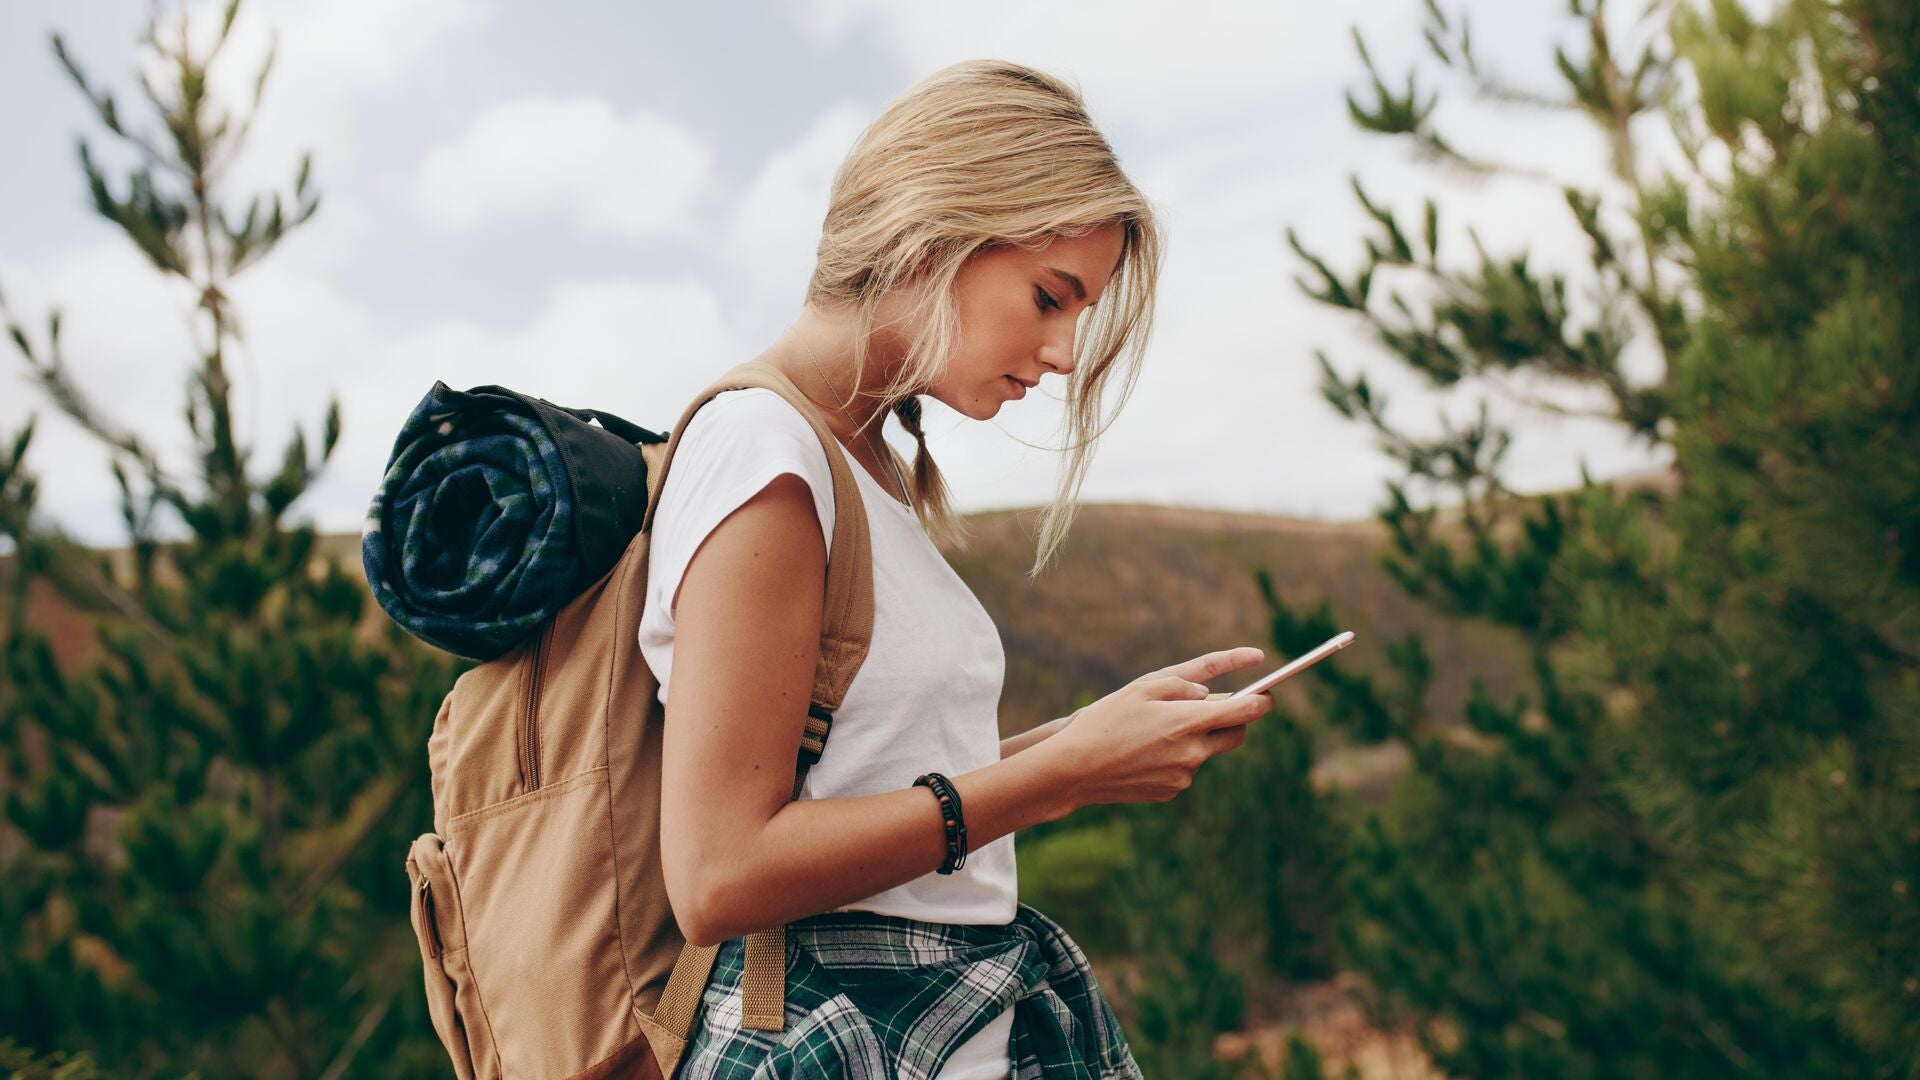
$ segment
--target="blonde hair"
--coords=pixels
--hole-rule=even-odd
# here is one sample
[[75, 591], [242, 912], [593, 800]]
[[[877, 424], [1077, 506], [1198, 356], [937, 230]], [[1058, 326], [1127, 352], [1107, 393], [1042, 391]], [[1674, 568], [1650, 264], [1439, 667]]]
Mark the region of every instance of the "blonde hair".
[[[1078, 509], [1075, 501], [1098, 439], [1132, 393], [1151, 323], [1162, 248], [1152, 209], [1121, 169], [1112, 148], [1090, 120], [1078, 88], [1050, 75], [1009, 61], [973, 60], [942, 68], [898, 96], [863, 132], [836, 173], [806, 300], [819, 309], [856, 312], [854, 386], [861, 386], [878, 307], [890, 293], [905, 301], [902, 320], [886, 328], [908, 342], [904, 362], [880, 396], [879, 418], [893, 411], [918, 444], [913, 467], [916, 509], [932, 538], [965, 547], [969, 533], [952, 510], [945, 484], [926, 447], [917, 395], [932, 383], [951, 354], [960, 326], [951, 286], [965, 259], [983, 249], [1002, 246], [1037, 248], [1057, 237], [1079, 236], [1111, 223], [1123, 226], [1123, 246], [1118, 266], [1075, 341], [1075, 368], [1067, 378], [1067, 460], [1054, 501], [1043, 512], [1032, 576], [1037, 576], [1056, 554]], [[1121, 375], [1119, 401], [1102, 417], [1101, 403], [1117, 369]]]

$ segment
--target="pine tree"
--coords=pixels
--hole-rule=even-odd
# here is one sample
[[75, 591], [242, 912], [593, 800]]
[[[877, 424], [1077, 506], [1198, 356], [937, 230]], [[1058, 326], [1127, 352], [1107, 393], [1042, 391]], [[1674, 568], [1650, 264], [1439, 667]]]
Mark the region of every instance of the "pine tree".
[[[1426, 40], [1446, 76], [1495, 101], [1553, 104], [1610, 140], [1613, 177], [1564, 192], [1568, 212], [1589, 239], [1590, 272], [1577, 281], [1484, 249], [1442, 255], [1437, 204], [1428, 200], [1412, 226], [1355, 187], [1375, 226], [1358, 269], [1345, 274], [1295, 240], [1312, 297], [1353, 314], [1383, 348], [1431, 385], [1509, 390], [1516, 370], [1604, 391], [1621, 429], [1672, 452], [1673, 483], [1634, 490], [1587, 482], [1571, 493], [1521, 498], [1500, 480], [1511, 432], [1480, 413], [1433, 439], [1406, 434], [1364, 376], [1344, 376], [1322, 355], [1323, 394], [1341, 414], [1370, 426], [1406, 470], [1380, 514], [1396, 541], [1387, 565], [1409, 594], [1461, 618], [1491, 618], [1524, 632], [1533, 653], [1534, 692], [1503, 702], [1477, 691], [1460, 719], [1424, 715], [1425, 656], [1416, 638], [1394, 644], [1395, 684], [1319, 668], [1331, 714], [1358, 737], [1403, 739], [1414, 760], [1386, 812], [1368, 820], [1355, 847], [1342, 955], [1371, 978], [1387, 1014], [1412, 1013], [1441, 1067], [1463, 1075], [1920, 1075], [1920, 544], [1920, 287], [1912, 253], [1920, 236], [1920, 16], [1903, 0], [1788, 0], [1763, 18], [1733, 0], [1655, 8], [1657, 32], [1640, 48], [1618, 50], [1603, 0], [1572, 0], [1582, 47], [1556, 51], [1559, 97], [1508, 87], [1479, 67], [1467, 21], [1428, 2]], [[1348, 104], [1360, 127], [1408, 141], [1427, 159], [1487, 171], [1434, 127], [1436, 92], [1388, 87], [1360, 42], [1372, 89]], [[1666, 117], [1687, 164], [1655, 171], [1635, 142], [1639, 116]], [[1631, 340], [1647, 342], [1666, 362], [1657, 382], [1627, 379], [1619, 359]], [[1318, 632], [1269, 593], [1283, 651], [1310, 646]], [[1566, 301], [1575, 286], [1595, 291], [1597, 313], [1578, 317]]]
[[1338, 873], [1345, 840], [1333, 805], [1310, 786], [1311, 736], [1296, 718], [1279, 709], [1251, 725], [1243, 745], [1204, 764], [1190, 789], [1168, 803], [1120, 807], [1134, 853], [1126, 877], [1093, 902], [1117, 906], [1128, 928], [1128, 955], [1138, 968], [1135, 990], [1128, 997], [1125, 1023], [1146, 1076], [1223, 1077], [1246, 1076], [1256, 1061], [1222, 1062], [1214, 1054], [1216, 1036], [1245, 1027], [1247, 986], [1279, 978], [1310, 979], [1330, 973], [1330, 927], [1339, 909]]
[[[1246, 1010], [1248, 986], [1325, 977], [1332, 972], [1331, 935], [1342, 904], [1339, 877], [1346, 840], [1339, 801], [1316, 791], [1309, 781], [1314, 733], [1298, 718], [1279, 708], [1250, 727], [1243, 745], [1210, 761], [1195, 775], [1193, 787], [1167, 803], [1101, 805], [1023, 834], [1019, 847], [1021, 899], [1060, 918], [1091, 956], [1103, 981], [1124, 970], [1132, 977], [1113, 989], [1116, 1013], [1145, 1075], [1226, 1078], [1264, 1075], [1256, 1054], [1224, 1061], [1215, 1052], [1217, 1037], [1257, 1021]], [[1124, 969], [1099, 962], [1124, 959]]]
[[[62, 353], [58, 310], [37, 343], [1, 304], [12, 339], [45, 397], [110, 451], [132, 555], [127, 569], [77, 547], [39, 514], [27, 465], [33, 426], [16, 435], [0, 468], [0, 527], [14, 551], [0, 691], [6, 821], [0, 841], [0, 1030], [26, 1051], [85, 1051], [116, 1075], [338, 1076], [375, 1060], [394, 1074], [444, 1069], [444, 1056], [425, 1019], [401, 862], [411, 823], [429, 816], [423, 728], [455, 670], [381, 620], [368, 620], [368, 593], [357, 571], [318, 551], [314, 529], [289, 514], [331, 456], [341, 431], [337, 402], [328, 405], [316, 445], [295, 430], [276, 466], [262, 471], [236, 432], [226, 348], [240, 337], [229, 284], [317, 211], [308, 156], [301, 159], [289, 211], [277, 193], [236, 215], [221, 200], [220, 177], [241, 146], [252, 116], [237, 122], [207, 92], [209, 74], [240, 6], [232, 0], [210, 49], [196, 56], [184, 13], [176, 42], [164, 45], [151, 25], [146, 40], [159, 62], [142, 84], [166, 131], [159, 139], [125, 124], [112, 97], [92, 87], [56, 33], [52, 50], [106, 127], [142, 156], [119, 196], [82, 140], [78, 152], [96, 210], [121, 228], [162, 275], [191, 285], [205, 344], [187, 378], [185, 416], [195, 455], [187, 470], [165, 463], [149, 435], [124, 426], [97, 406]], [[48, 581], [83, 611], [98, 612], [97, 657], [78, 672], [57, 663], [46, 634], [21, 614], [32, 580]], [[272, 64], [271, 51], [254, 84], [254, 113]]]

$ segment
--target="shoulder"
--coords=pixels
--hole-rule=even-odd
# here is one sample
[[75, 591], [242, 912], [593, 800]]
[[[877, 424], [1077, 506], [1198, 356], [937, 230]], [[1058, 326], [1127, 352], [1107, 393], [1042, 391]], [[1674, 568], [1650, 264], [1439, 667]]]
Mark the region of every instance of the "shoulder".
[[677, 603], [678, 579], [697, 552], [712, 546], [707, 538], [718, 530], [729, 537], [713, 561], [731, 566], [773, 546], [763, 540], [783, 531], [789, 535], [812, 524], [829, 549], [835, 516], [833, 475], [825, 447], [809, 420], [776, 391], [752, 386], [723, 392], [702, 404], [685, 426], [658, 498], [660, 504], [654, 521], [655, 545], [648, 559], [670, 611]]
[[824, 529], [830, 529], [833, 521], [834, 478], [826, 446], [810, 422], [795, 406], [770, 388], [751, 387], [721, 392], [702, 405], [687, 423], [658, 497], [661, 503], [656, 524], [667, 523], [660, 530], [669, 536], [690, 527], [701, 537], [729, 513], [782, 474], [793, 473], [812, 489], [815, 514]]
[[775, 391], [762, 387], [746, 387], [721, 392], [706, 403], [696, 412], [687, 429], [689, 438], [698, 430], [723, 427], [732, 430], [769, 429], [792, 432], [803, 432], [812, 438], [814, 430], [808, 420], [789, 402]]
[[798, 469], [810, 478], [831, 476], [824, 444], [807, 418], [777, 392], [756, 386], [721, 392], [699, 408], [688, 423], [676, 456], [676, 470], [682, 461], [703, 471], [711, 466], [726, 469], [749, 468], [756, 462], [776, 461]]

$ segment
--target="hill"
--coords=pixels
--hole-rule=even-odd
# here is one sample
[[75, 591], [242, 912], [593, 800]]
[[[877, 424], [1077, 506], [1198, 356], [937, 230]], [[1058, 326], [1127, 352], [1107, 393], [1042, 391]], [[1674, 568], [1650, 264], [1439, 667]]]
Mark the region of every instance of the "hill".
[[[1277, 661], [1254, 571], [1266, 568], [1281, 595], [1310, 606], [1324, 599], [1358, 641], [1335, 662], [1368, 669], [1383, 666], [1385, 644], [1413, 629], [1424, 636], [1435, 669], [1427, 703], [1433, 718], [1458, 717], [1472, 678], [1479, 677], [1498, 696], [1518, 690], [1524, 669], [1522, 643], [1503, 627], [1441, 619], [1407, 598], [1377, 564], [1390, 540], [1378, 521], [1331, 523], [1256, 514], [1132, 504], [1084, 504], [1056, 563], [1037, 580], [1029, 581], [1039, 508], [987, 512], [967, 516], [971, 542], [943, 553], [1001, 629], [1007, 662], [1001, 724], [1003, 737], [1067, 713], [1148, 671], [1210, 650], [1253, 644]], [[29, 592], [28, 623], [51, 635], [63, 666], [79, 666], [93, 653], [87, 618], [39, 582]], [[1389, 778], [1379, 770], [1381, 751], [1348, 754], [1328, 745], [1323, 760], [1328, 779], [1373, 787]], [[353, 569], [360, 566], [357, 534], [324, 536], [319, 551]], [[1280, 700], [1311, 724], [1300, 689], [1282, 687]], [[1216, 689], [1234, 689], [1258, 674], [1244, 671], [1217, 681]], [[106, 565], [124, 566], [124, 551], [102, 551]], [[11, 560], [0, 560], [0, 580], [10, 575]], [[384, 617], [369, 603], [369, 620]]]
[[[1261, 646], [1277, 662], [1254, 572], [1267, 569], [1278, 593], [1299, 604], [1329, 603], [1342, 628], [1355, 630], [1358, 639], [1336, 662], [1367, 667], [1383, 666], [1385, 644], [1412, 629], [1425, 634], [1436, 672], [1429, 699], [1436, 716], [1457, 714], [1474, 673], [1499, 693], [1519, 686], [1520, 643], [1501, 628], [1440, 619], [1407, 599], [1377, 563], [1390, 540], [1379, 522], [1326, 523], [1254, 514], [1135, 505], [1083, 506], [1055, 565], [1034, 582], [1027, 579], [1039, 511], [1025, 510], [974, 515], [972, 545], [947, 556], [1000, 626], [1008, 657], [1003, 726], [1014, 732], [1070, 711], [1089, 695], [1100, 697], [1145, 672], [1204, 652], [1241, 645]], [[1234, 689], [1260, 674], [1251, 670], [1220, 679], [1215, 689]], [[1280, 700], [1304, 703], [1295, 687]]]

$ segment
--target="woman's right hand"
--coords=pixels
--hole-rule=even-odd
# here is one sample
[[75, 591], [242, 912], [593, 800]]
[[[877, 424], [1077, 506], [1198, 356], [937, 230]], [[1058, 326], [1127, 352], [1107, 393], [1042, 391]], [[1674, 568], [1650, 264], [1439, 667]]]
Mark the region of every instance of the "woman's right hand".
[[1167, 802], [1191, 785], [1194, 773], [1208, 760], [1244, 742], [1246, 725], [1269, 711], [1274, 703], [1268, 692], [1228, 701], [1225, 694], [1211, 695], [1204, 683], [1226, 673], [1262, 663], [1265, 654], [1254, 646], [1212, 652], [1147, 674], [1075, 713], [1064, 728], [1040, 745], [1054, 754], [1078, 807], [1108, 803]]

